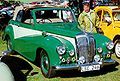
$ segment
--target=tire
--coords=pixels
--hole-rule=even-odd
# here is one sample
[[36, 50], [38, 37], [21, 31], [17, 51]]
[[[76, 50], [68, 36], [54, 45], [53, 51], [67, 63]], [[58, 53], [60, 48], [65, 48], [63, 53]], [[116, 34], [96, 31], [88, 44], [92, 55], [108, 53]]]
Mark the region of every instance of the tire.
[[40, 63], [41, 71], [44, 76], [44, 77], [48, 78], [52, 78], [55, 74], [55, 72], [50, 66], [50, 62], [49, 58], [47, 54], [43, 49], [41, 52], [40, 59]]
[[120, 41], [117, 40], [115, 44], [114, 50], [115, 52], [116, 57], [120, 59]]

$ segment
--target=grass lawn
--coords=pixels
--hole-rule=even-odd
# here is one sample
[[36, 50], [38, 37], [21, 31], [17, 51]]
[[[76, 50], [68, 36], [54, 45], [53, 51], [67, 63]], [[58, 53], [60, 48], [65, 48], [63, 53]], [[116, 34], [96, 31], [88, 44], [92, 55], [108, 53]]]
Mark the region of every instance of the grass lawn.
[[[50, 79], [44, 78], [39, 68], [31, 63], [27, 60], [21, 56], [19, 55], [13, 55], [15, 56], [26, 60], [30, 65], [31, 67], [32, 65], [33, 70], [30, 72], [28, 76], [24, 76], [25, 80], [26, 78], [27, 80], [28, 81], [120, 81], [120, 65], [118, 66], [114, 69], [106, 69], [104, 70], [91, 72], [81, 73], [78, 71], [72, 71], [74, 70], [63, 72], [59, 72], [55, 77]], [[1, 51], [2, 52], [4, 50], [6, 50], [6, 46], [5, 42], [3, 42], [0, 38], [0, 55], [2, 55]], [[114, 56], [116, 55], [114, 55], [111, 57], [120, 63], [120, 59], [118, 59]], [[26, 70], [21, 70], [21, 71], [23, 74], [24, 75], [25, 71]]]

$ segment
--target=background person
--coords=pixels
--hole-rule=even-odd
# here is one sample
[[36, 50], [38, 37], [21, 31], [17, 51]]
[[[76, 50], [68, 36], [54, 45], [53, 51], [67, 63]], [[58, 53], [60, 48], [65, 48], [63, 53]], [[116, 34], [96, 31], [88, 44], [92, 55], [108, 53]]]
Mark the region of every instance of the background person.
[[[63, 18], [65, 22], [72, 22], [73, 18], [72, 19], [71, 12], [68, 10], [66, 10], [62, 12], [63, 14]], [[70, 8], [69, 5], [69, 1], [65, 0], [63, 3], [64, 8]]]
[[96, 28], [97, 29], [99, 25], [99, 18], [97, 14], [92, 10], [90, 8], [90, 0], [84, 0], [83, 3], [83, 12], [79, 15], [78, 20], [79, 23], [81, 28], [87, 32], [92, 32], [96, 33], [97, 32]]

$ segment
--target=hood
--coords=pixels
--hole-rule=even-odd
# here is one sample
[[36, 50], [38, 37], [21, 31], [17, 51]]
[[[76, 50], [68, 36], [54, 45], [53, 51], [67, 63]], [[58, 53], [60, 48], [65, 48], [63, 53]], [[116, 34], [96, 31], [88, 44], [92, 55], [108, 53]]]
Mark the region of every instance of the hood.
[[41, 24], [36, 27], [38, 31], [39, 30], [43, 30], [44, 31], [45, 29], [45, 32], [56, 34], [60, 35], [74, 38], [77, 34], [82, 33], [82, 32], [78, 27], [76, 23], [61, 23], [63, 24], [59, 23], [55, 23], [51, 24], [42, 24], [41, 26]]
[[97, 46], [101, 46], [101, 44], [106, 44], [106, 43], [111, 41], [109, 38], [101, 34], [96, 33], [94, 34], [93, 34], [97, 44]]

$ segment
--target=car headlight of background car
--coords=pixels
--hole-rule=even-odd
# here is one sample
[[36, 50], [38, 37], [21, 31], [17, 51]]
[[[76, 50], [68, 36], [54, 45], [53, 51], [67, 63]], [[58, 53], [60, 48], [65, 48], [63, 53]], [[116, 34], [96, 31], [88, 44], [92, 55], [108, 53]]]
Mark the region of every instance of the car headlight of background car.
[[58, 46], [57, 49], [58, 54], [61, 55], [65, 54], [66, 50], [65, 46]]
[[112, 42], [108, 42], [107, 45], [107, 49], [112, 50], [114, 46], [114, 43]]

